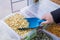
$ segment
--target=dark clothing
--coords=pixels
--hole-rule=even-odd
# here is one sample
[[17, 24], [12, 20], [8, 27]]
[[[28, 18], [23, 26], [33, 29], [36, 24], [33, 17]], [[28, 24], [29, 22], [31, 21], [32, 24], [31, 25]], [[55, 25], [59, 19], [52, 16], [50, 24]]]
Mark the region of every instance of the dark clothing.
[[57, 10], [51, 12], [53, 18], [56, 23], [60, 23], [60, 7], [59, 9], [55, 9]]

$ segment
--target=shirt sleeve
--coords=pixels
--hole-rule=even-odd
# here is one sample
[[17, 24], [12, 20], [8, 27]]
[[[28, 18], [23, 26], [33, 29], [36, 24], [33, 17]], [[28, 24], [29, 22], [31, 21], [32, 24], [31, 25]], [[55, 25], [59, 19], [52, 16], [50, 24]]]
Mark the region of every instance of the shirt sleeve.
[[56, 23], [60, 23], [60, 8], [56, 9], [56, 10], [51, 12], [51, 14], [53, 18]]

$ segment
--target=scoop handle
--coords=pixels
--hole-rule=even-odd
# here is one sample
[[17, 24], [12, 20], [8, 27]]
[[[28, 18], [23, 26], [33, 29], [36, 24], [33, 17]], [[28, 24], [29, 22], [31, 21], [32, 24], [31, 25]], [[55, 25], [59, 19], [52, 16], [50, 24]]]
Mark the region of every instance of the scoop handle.
[[31, 28], [37, 28], [43, 26], [40, 24], [46, 20], [38, 20], [37, 24], [33, 26], [28, 27]]
[[47, 20], [39, 20], [39, 24], [37, 25], [41, 26], [41, 23]]
[[47, 20], [40, 20], [39, 23], [40, 24], [45, 21]]

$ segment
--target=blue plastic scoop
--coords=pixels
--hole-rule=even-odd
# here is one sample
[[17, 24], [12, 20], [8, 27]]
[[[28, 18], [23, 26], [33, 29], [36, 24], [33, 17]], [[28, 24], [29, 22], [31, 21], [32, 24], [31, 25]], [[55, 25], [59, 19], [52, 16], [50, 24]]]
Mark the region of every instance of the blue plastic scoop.
[[[46, 20], [41, 20], [35, 17], [36, 18], [24, 18], [29, 22], [29, 26], [26, 28], [24, 29], [29, 29], [29, 28], [33, 29], [38, 27], [41, 26], [41, 22], [45, 21]], [[21, 28], [19, 29], [23, 29], [25, 28]]]

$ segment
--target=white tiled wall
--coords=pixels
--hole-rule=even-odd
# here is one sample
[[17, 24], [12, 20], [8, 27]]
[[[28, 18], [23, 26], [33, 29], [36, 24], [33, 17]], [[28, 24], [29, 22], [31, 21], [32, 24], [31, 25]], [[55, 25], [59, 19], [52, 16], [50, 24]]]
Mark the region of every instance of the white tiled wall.
[[[26, 6], [27, 6], [27, 0], [23, 0], [22, 2], [22, 0], [0, 0], [0, 19], [1, 19], [9, 14], [13, 13], [12, 12], [12, 10], [15, 11], [17, 11]], [[12, 2], [13, 3], [11, 7], [11, 2], [12, 1]], [[12, 9], [12, 8], [13, 8], [13, 9]]]
[[11, 13], [10, 1], [8, 0], [0, 0], [0, 19]]
[[33, 0], [0, 0], [0, 19], [8, 15], [9, 14], [13, 13], [11, 12], [16, 12], [21, 11], [19, 10], [29, 5], [32, 5], [34, 3]]

